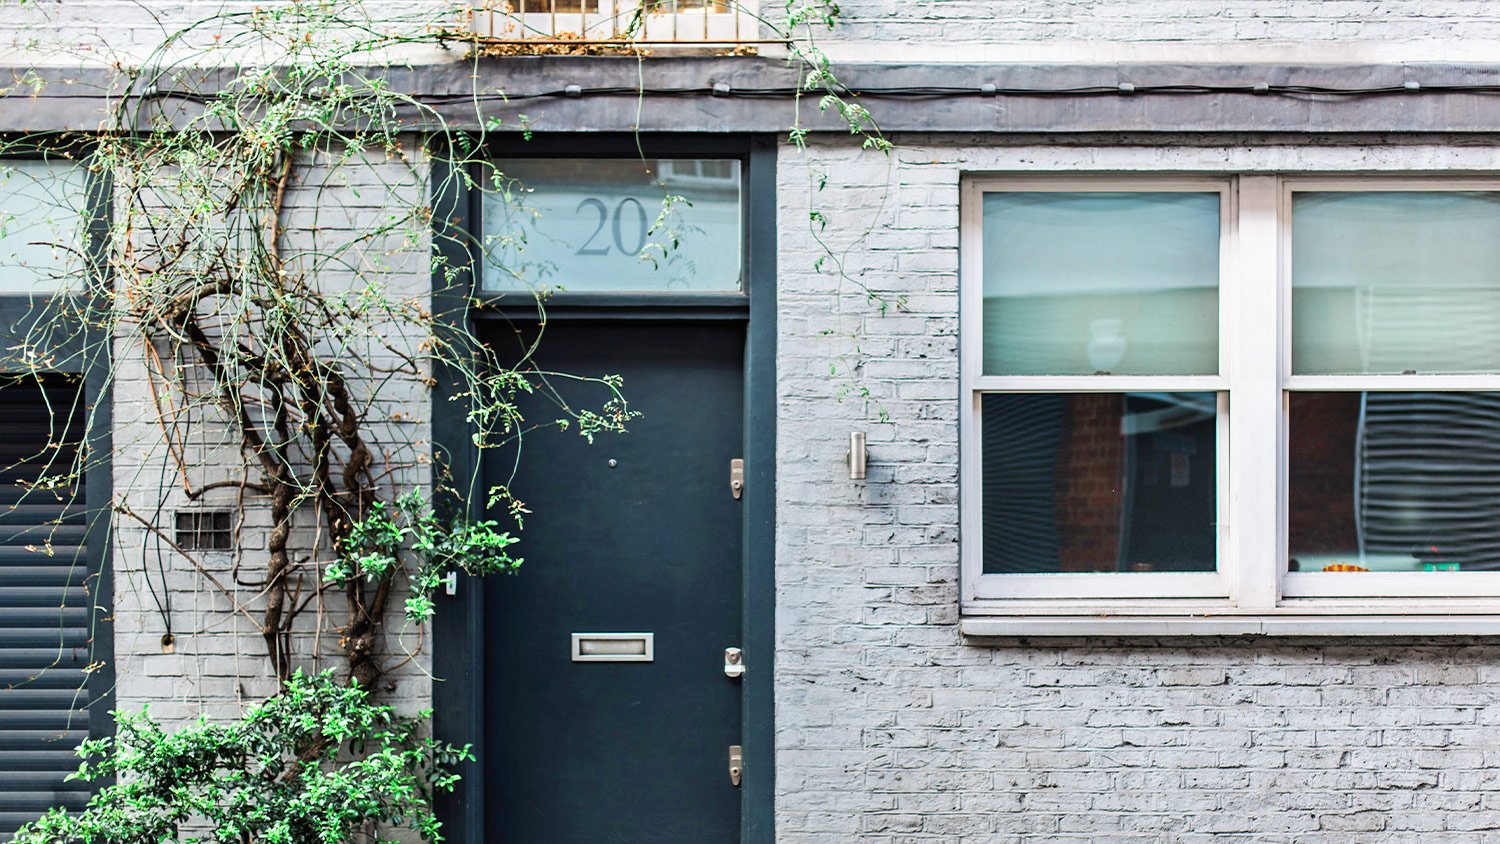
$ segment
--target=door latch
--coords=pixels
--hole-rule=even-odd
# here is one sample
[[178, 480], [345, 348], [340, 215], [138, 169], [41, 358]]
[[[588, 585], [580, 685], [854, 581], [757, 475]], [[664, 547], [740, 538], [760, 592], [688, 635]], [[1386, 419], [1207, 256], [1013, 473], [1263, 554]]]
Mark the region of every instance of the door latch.
[[730, 460], [730, 488], [733, 498], [737, 500], [741, 499], [745, 484], [744, 461], [741, 457]]
[[744, 675], [746, 668], [744, 662], [742, 649], [735, 647], [729, 647], [724, 650], [724, 674], [730, 678], [738, 678]]
[[733, 786], [738, 787], [741, 785], [743, 770], [743, 748], [739, 745], [730, 745], [728, 753], [728, 769], [731, 782]]

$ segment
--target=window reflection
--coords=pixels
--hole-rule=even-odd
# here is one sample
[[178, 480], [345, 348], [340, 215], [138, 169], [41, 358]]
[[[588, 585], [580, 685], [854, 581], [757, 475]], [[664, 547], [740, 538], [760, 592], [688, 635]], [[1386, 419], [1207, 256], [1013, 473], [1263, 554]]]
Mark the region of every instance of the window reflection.
[[984, 572], [995, 573], [1214, 571], [1216, 564], [1217, 477], [1216, 396], [1212, 393], [1096, 393], [1088, 394], [986, 394], [982, 400]]
[[1292, 322], [1292, 362], [1294, 374], [1500, 373], [1500, 334], [1492, 329], [1500, 318], [1500, 192], [1298, 192], [1293, 195], [1292, 242], [1293, 313]]
[[983, 196], [983, 373], [987, 375], [1210, 374], [1218, 372], [1218, 313], [1220, 197], [1217, 193], [1161, 192], [993, 192]]
[[65, 160], [15, 160], [0, 166], [0, 294], [48, 294], [74, 286], [78, 275], [79, 238], [84, 229], [81, 216], [85, 208], [85, 170]]
[[1295, 392], [1290, 394], [1289, 486], [1289, 567], [1294, 571], [1383, 571], [1400, 572], [1500, 570], [1500, 393], [1414, 392]]

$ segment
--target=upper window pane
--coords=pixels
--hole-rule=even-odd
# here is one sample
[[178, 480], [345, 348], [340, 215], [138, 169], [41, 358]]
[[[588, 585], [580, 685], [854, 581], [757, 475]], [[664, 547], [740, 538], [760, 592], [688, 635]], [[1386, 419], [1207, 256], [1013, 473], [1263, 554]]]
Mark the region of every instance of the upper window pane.
[[988, 375], [1217, 375], [1220, 195], [1214, 192], [996, 192], [985, 194], [983, 205], [983, 374]]
[[15, 160], [0, 164], [0, 294], [50, 294], [71, 286], [82, 268], [79, 258], [84, 252], [82, 241], [85, 204], [85, 170], [69, 161]]
[[505, 181], [504, 189], [486, 189], [483, 214], [488, 256], [483, 277], [486, 291], [643, 292], [731, 292], [741, 290], [741, 182], [739, 161], [719, 159], [514, 159], [495, 162]]
[[1292, 201], [1292, 367], [1294, 374], [1439, 374], [1500, 372], [1500, 245], [1500, 192], [1297, 192]]

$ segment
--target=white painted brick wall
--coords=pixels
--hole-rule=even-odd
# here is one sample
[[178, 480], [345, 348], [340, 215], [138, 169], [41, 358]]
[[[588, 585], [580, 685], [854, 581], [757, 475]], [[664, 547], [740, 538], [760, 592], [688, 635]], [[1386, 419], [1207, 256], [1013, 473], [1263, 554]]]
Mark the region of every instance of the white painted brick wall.
[[[288, 0], [35, 0], [0, 0], [0, 64], [20, 66], [110, 66], [118, 61], [128, 66], [153, 58], [161, 66], [185, 66], [226, 61], [227, 47], [250, 14], [271, 12], [289, 5]], [[365, 0], [354, 7], [374, 31], [408, 34], [462, 26], [464, 3], [454, 0]], [[405, 54], [420, 61], [452, 61], [453, 53], [424, 47]], [[167, 61], [156, 51], [169, 36], [176, 41]]]
[[1220, 62], [1267, 60], [1491, 60], [1493, 43], [1500, 40], [1500, 7], [1485, 0], [1224, 0], [1089, 0], [849, 0], [841, 3], [845, 21], [834, 40], [852, 42], [839, 55], [880, 60], [927, 61], [1077, 61], [1156, 60]]
[[[115, 577], [116, 689], [118, 707], [136, 711], [146, 703], [159, 718], [185, 722], [202, 714], [227, 719], [274, 689], [275, 683], [258, 628], [191, 567], [190, 563], [124, 516], [116, 521]], [[263, 497], [251, 495], [241, 510], [235, 490], [213, 491], [195, 506], [183, 491], [176, 462], [168, 454], [146, 376], [144, 351], [138, 338], [116, 342], [113, 472], [117, 498], [171, 532], [175, 509], [186, 506], [224, 507], [245, 520], [240, 537], [241, 579], [252, 583], [235, 587], [236, 598], [257, 618], [262, 607], [254, 581], [264, 572], [269, 515]], [[425, 177], [392, 162], [350, 166], [335, 172], [301, 170], [288, 199], [288, 217], [304, 250], [331, 251], [411, 204], [425, 202]], [[384, 386], [386, 402], [369, 410], [377, 447], [399, 471], [384, 481], [388, 490], [429, 487], [430, 404], [427, 386], [398, 378]], [[388, 297], [426, 302], [430, 291], [429, 237], [425, 225], [365, 243], [348, 254], [347, 271], [318, 277], [326, 289], [349, 290], [368, 284], [385, 285]], [[388, 664], [404, 663], [389, 675], [382, 699], [408, 712], [431, 707], [430, 636], [405, 624], [399, 593], [387, 618]], [[294, 645], [296, 665], [307, 670], [345, 669], [336, 631], [344, 616], [343, 596], [335, 589], [308, 612]], [[243, 461], [236, 437], [209, 419], [209, 424], [189, 428], [188, 476], [195, 485], [217, 478], [236, 478]], [[231, 554], [213, 553], [198, 555], [225, 585], [234, 584]], [[294, 539], [293, 556], [305, 556], [315, 527], [310, 513], [302, 513]], [[170, 602], [176, 652], [162, 653], [163, 609]], [[405, 341], [407, 351], [415, 351], [419, 337]], [[322, 635], [314, 635], [318, 615], [322, 615]], [[319, 550], [319, 560], [328, 559], [326, 541]]]
[[[994, 137], [945, 139], [902, 136], [888, 162], [842, 138], [816, 144], [807, 158], [789, 147], [780, 155], [777, 617], [777, 841], [787, 844], [1043, 841], [1486, 842], [1500, 838], [1500, 646], [1475, 642], [1305, 641], [1026, 641], [986, 647], [964, 645], [957, 632], [957, 226], [961, 171], [1496, 170], [1500, 149], [1467, 144], [1288, 147], [1246, 142], [1220, 148], [1179, 139], [1167, 146], [1006, 146]], [[908, 313], [881, 317], [852, 287], [812, 268], [820, 251], [807, 224], [810, 206], [830, 216], [824, 236], [851, 276], [878, 290], [907, 296]], [[866, 358], [858, 377], [876, 404], [838, 397], [827, 363], [848, 348], [830, 336], [855, 330]], [[849, 429], [869, 431], [869, 479], [851, 483], [843, 461]], [[810, 201], [809, 166], [831, 173], [829, 187]]]
[[[1493, 61], [1500, 44], [1500, 7], [1488, 0], [1039, 0], [843, 0], [843, 21], [835, 33], [818, 32], [818, 41], [840, 60], [924, 62], [1139, 61], [1237, 62], [1248, 61]], [[0, 62], [15, 65], [138, 62], [167, 36], [194, 22], [284, 5], [283, 0], [0, 0]], [[362, 7], [379, 28], [410, 32], [463, 27], [464, 0], [365, 0]], [[184, 40], [177, 56], [215, 45], [228, 27], [202, 26]], [[450, 62], [455, 55], [427, 47], [409, 47], [400, 55], [417, 62]], [[785, 17], [781, 0], [750, 0], [770, 22]], [[215, 60], [198, 54], [192, 61]]]
[[904, 39], [951, 40], [958, 42], [1022, 42], [1040, 40], [1276, 40], [1320, 42], [1348, 37], [1372, 40], [1429, 39], [1495, 39], [1500, 36], [1500, 9], [1484, 0], [1153, 0], [1143, 4], [1124, 0], [851, 0], [839, 4], [848, 23]]

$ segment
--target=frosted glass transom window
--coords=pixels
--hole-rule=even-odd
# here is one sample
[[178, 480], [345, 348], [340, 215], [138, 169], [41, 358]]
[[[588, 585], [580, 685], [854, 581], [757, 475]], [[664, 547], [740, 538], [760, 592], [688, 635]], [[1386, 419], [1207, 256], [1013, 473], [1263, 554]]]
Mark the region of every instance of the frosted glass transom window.
[[589, 293], [719, 293], [740, 291], [742, 264], [741, 162], [730, 159], [623, 159], [556, 158], [497, 160], [502, 183], [485, 190], [483, 210], [487, 256], [483, 277], [484, 289], [493, 292]]

